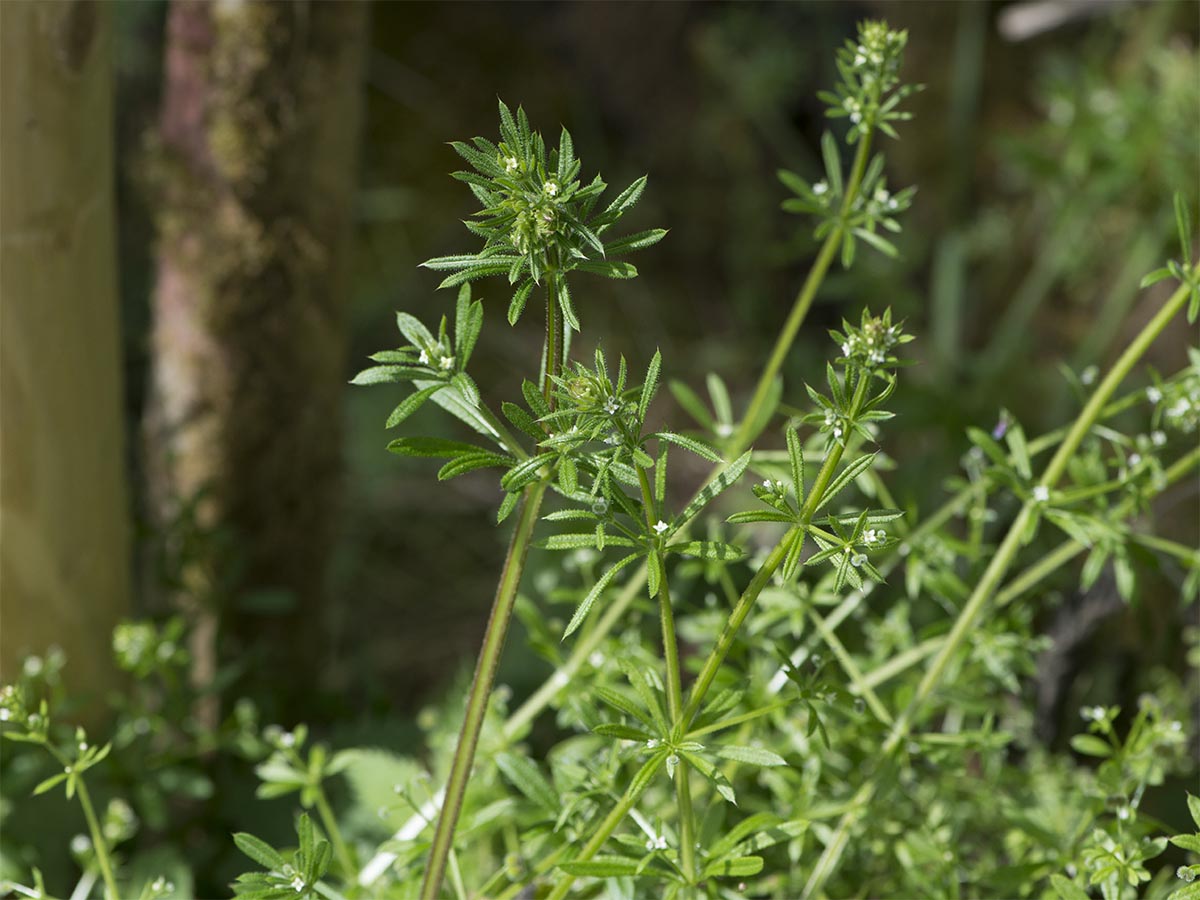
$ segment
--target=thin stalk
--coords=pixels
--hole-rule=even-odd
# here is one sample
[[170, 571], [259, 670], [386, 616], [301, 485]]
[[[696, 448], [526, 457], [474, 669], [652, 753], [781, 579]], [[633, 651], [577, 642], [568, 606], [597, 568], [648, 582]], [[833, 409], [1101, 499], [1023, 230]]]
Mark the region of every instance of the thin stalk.
[[[927, 700], [940, 685], [953, 659], [980, 618], [1020, 548], [1024, 534], [1037, 513], [1037, 503], [1031, 499], [1023, 505], [993, 557], [906, 707], [897, 718], [881, 750], [881, 766], [886, 763], [907, 736]], [[1155, 339], [1186, 304], [1189, 292], [1188, 285], [1181, 285], [1132, 341], [1098, 386], [1060, 444], [1039, 480], [1040, 487], [1052, 488], [1064, 472], [1069, 461], [1101, 414], [1106, 403]], [[850, 827], [875, 793], [877, 780], [873, 777], [861, 787], [851, 810], [845, 814], [808, 880], [802, 896], [805, 900], [818, 894], [832, 875], [848, 842]], [[1192, 271], [1200, 272], [1199, 263]]]
[[[835, 441], [827, 454], [819, 473], [799, 512], [799, 523], [788, 530], [755, 574], [732, 611], [693, 685], [683, 715], [684, 730], [688, 727], [698, 712], [705, 696], [732, 646], [739, 630], [760, 594], [784, 560], [792, 541], [801, 538], [810, 523], [823, 494], [832, 479], [844, 452], [844, 445]], [[860, 372], [848, 417], [853, 421], [863, 405], [872, 375], [867, 372]]]
[[[733, 440], [733, 446], [728, 455], [734, 457], [741, 454], [754, 438], [750, 431], [758, 424], [766, 399], [814, 299], [838, 250], [844, 235], [844, 227], [838, 226], [826, 237], [793, 305], [759, 379], [753, 395]], [[859, 142], [841, 210], [842, 219], [848, 215], [858, 192], [868, 159], [872, 133], [869, 129]]]
[[[659, 546], [654, 551], [659, 572], [659, 602], [664, 658], [666, 666], [666, 683], [668, 714], [674, 733], [672, 737], [677, 739], [681, 731], [682, 689], [678, 649], [664, 553]], [[680, 839], [680, 861], [684, 876], [690, 883], [695, 877], [694, 842], [694, 819], [686, 764], [680, 763], [674, 777], [679, 815]], [[639, 466], [638, 472], [648, 533], [653, 533], [658, 517], [658, 510], [646, 470]]]
[[558, 351], [559, 327], [557, 323], [558, 303], [555, 272], [549, 270], [546, 274], [546, 317], [544, 349], [544, 364], [542, 390], [546, 402], [552, 410], [554, 406], [552, 393], [553, 383], [552, 376], [559, 373]]
[[357, 868], [342, 835], [328, 802], [323, 789], [318, 785], [316, 793], [316, 805], [323, 824], [333, 846], [336, 855], [347, 879], [353, 878], [356, 873]]
[[[590, 860], [604, 844], [629, 812], [653, 779], [646, 777], [631, 782], [618, 802], [600, 824], [576, 857], [577, 860]], [[575, 879], [574, 875], [565, 873], [546, 900], [564, 900]]]
[[120, 896], [117, 889], [111, 861], [109, 857], [106, 840], [97, 820], [88, 789], [84, 780], [81, 776], [76, 778], [76, 789], [87, 823], [98, 863], [105, 886], [107, 900], [119, 900]]
[[445, 799], [439, 814], [420, 896], [422, 900], [437, 900], [448, 856], [452, 847], [454, 832], [469, 778], [478, 739], [484, 720], [493, 682], [503, 648], [532, 534], [546, 489], [546, 482], [539, 481], [526, 488], [517, 523], [504, 564], [468, 698], [466, 711], [446, 787]]

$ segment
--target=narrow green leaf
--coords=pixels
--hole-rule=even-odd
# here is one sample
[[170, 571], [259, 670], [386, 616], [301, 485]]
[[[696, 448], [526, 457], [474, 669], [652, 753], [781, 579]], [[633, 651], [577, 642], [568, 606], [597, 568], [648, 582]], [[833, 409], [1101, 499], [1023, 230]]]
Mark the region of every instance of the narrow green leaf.
[[42, 781], [33, 789], [32, 794], [35, 796], [42, 794], [50, 790], [58, 784], [64, 781], [68, 777], [67, 773], [63, 772], [50, 777]]
[[643, 384], [638, 407], [638, 420], [644, 422], [647, 414], [648, 408], [657, 390], [659, 375], [661, 367], [661, 351], [657, 349], [649, 364], [645, 380]]
[[732, 746], [722, 746], [716, 752], [719, 757], [740, 763], [765, 767], [780, 766], [785, 766], [786, 762], [783, 758], [774, 752], [759, 748]]
[[712, 462], [718, 463], [722, 461], [721, 456], [710, 446], [694, 439], [673, 432], [666, 431], [654, 433], [648, 436], [674, 444]]
[[234, 843], [242, 853], [267, 869], [282, 869], [287, 863], [284, 857], [263, 840], [249, 833], [235, 833], [233, 837]]
[[446, 481], [483, 468], [498, 468], [511, 466], [514, 462], [513, 458], [505, 455], [488, 452], [482, 452], [462, 455], [451, 460], [439, 469], [437, 475], [438, 481]]
[[390, 429], [400, 424], [415, 412], [436, 393], [443, 389], [444, 385], [438, 384], [415, 392], [407, 397], [392, 411], [387, 420], [385, 427]]
[[672, 546], [671, 550], [685, 555], [709, 560], [730, 561], [744, 558], [747, 554], [742, 549], [731, 544], [715, 541], [692, 541]]
[[638, 558], [638, 554], [630, 554], [616, 563], [602, 575], [581, 602], [563, 634], [563, 639], [571, 635], [582, 624], [595, 601], [619, 572], [623, 568]]
[[804, 457], [802, 443], [796, 430], [789, 427], [786, 431], [787, 452], [789, 456], [793, 485], [796, 496], [796, 501], [798, 505], [802, 504], [805, 490], [804, 475]]
[[1088, 734], [1080, 734], [1071, 738], [1070, 743], [1071, 747], [1081, 754], [1103, 758], [1111, 756], [1113, 752], [1111, 745], [1096, 735]]
[[869, 468], [878, 454], [872, 453], [863, 456], [851, 463], [831, 482], [814, 509], [814, 512], [824, 507], [842, 490], [852, 481]]
[[386, 445], [389, 452], [406, 457], [451, 459], [466, 454], [491, 452], [484, 448], [462, 442], [431, 437], [399, 437]]
[[404, 312], [397, 312], [397, 324], [400, 331], [411, 344], [422, 349], [426, 349], [436, 346], [437, 342], [427, 328], [416, 317]]
[[702, 879], [714, 877], [741, 877], [755, 875], [762, 871], [764, 862], [761, 857], [753, 856], [732, 858], [715, 861], [705, 866], [702, 875]]
[[627, 859], [622, 857], [596, 857], [591, 860], [569, 862], [560, 864], [558, 868], [571, 875], [602, 878], [606, 878], [637, 875], [640, 861]]
[[606, 256], [610, 257], [625, 253], [641, 250], [657, 244], [669, 232], [665, 229], [651, 229], [632, 234], [616, 239], [605, 244], [605, 250]]
[[677, 522], [686, 523], [693, 518], [719, 495], [730, 486], [736, 483], [744, 472], [752, 457], [752, 451], [748, 451], [731, 463], [715, 478], [707, 485], [699, 491], [684, 509], [678, 518]]
[[842, 172], [837, 141], [831, 132], [825, 132], [821, 139], [822, 154], [825, 166], [826, 173], [833, 196], [840, 197], [843, 192], [843, 183]]
[[580, 261], [572, 269], [615, 279], [631, 279], [637, 277], [638, 272], [635, 266], [627, 262], [604, 260], [600, 261]]
[[593, 733], [604, 736], [613, 737], [623, 740], [644, 741], [651, 740], [651, 735], [646, 731], [622, 724], [612, 723], [607, 723], [596, 726], [592, 729]]
[[515, 325], [519, 318], [526, 304], [534, 285], [533, 279], [529, 278], [524, 281], [513, 294], [507, 314], [507, 318], [510, 325]]
[[356, 385], [370, 385], [384, 383], [401, 383], [428, 374], [426, 370], [418, 367], [394, 365], [380, 365], [367, 368], [357, 374], [349, 383]]

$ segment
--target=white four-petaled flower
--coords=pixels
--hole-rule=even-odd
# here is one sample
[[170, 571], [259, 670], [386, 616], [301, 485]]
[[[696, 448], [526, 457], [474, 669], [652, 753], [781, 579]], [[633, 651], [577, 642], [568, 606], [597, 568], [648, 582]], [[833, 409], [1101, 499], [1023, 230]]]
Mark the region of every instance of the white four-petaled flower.
[[1048, 502], [1050, 495], [1049, 488], [1044, 485], [1038, 485], [1033, 490], [1033, 497], [1037, 502], [1041, 503]]
[[653, 527], [655, 532], [660, 535], [664, 533], [669, 528], [668, 524], [664, 521], [660, 519]]

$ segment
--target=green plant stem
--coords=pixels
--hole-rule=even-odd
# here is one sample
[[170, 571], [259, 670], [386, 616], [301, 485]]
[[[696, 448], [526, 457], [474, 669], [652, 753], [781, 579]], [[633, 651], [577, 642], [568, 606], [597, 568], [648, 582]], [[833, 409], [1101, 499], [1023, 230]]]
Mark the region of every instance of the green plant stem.
[[481, 401], [476, 408], [488, 425], [494, 429], [503, 448], [519, 460], [526, 460], [529, 456], [521, 444], [513, 435], [500, 419], [486, 404]]
[[[659, 602], [664, 658], [666, 666], [666, 686], [669, 718], [674, 732], [671, 738], [678, 739], [681, 732], [682, 688], [678, 649], [666, 565], [666, 558], [660, 546], [653, 549], [659, 571]], [[690, 883], [695, 877], [694, 842], [694, 819], [686, 764], [680, 763], [674, 777], [679, 816], [680, 836], [680, 861], [684, 876]], [[637, 467], [648, 533], [653, 534], [658, 515], [654, 496], [646, 469]]]
[[[600, 824], [575, 859], [583, 861], [591, 859], [604, 844], [629, 812], [652, 781], [653, 777], [645, 777], [631, 782], [618, 802]], [[568, 873], [565, 873], [548, 896], [547, 900], [563, 900], [569, 891], [576, 877]]]
[[558, 304], [555, 273], [551, 270], [546, 273], [546, 297], [545, 354], [542, 389], [544, 398], [548, 406], [553, 410], [554, 406], [552, 390], [553, 386], [553, 376], [559, 373], [558, 351], [559, 329], [557, 322]]
[[316, 792], [316, 805], [323, 824], [332, 844], [336, 855], [347, 879], [352, 879], [356, 874], [357, 868], [342, 835], [336, 819], [333, 814], [323, 789], [318, 784]]
[[85, 780], [80, 776], [75, 779], [77, 792], [92, 839], [98, 865], [103, 879], [108, 900], [119, 900], [120, 896], [118, 892], [106, 841], [97, 819]]
[[476, 747], [485, 716], [493, 682], [503, 648], [530, 541], [547, 485], [543, 480], [526, 487], [517, 523], [504, 564], [468, 698], [466, 712], [451, 767], [444, 800], [439, 814], [420, 896], [424, 900], [437, 900], [448, 856], [452, 847], [455, 828], [472, 767]]
[[[993, 557], [906, 707], [897, 718], [881, 750], [881, 761], [876, 773], [887, 763], [906, 738], [929, 697], [940, 686], [952, 661], [980, 618], [1020, 548], [1025, 533], [1037, 513], [1037, 503], [1031, 500], [1023, 505]], [[1106, 403], [1151, 344], [1188, 301], [1188, 287], [1182, 284], [1131, 342], [1098, 386], [1069, 430], [1039, 480], [1039, 485], [1052, 488], [1064, 472], [1069, 461], [1101, 414]], [[819, 894], [835, 870], [849, 840], [850, 829], [877, 789], [878, 778], [872, 777], [862, 785], [810, 875], [802, 896], [806, 900]]]
[[[814, 483], [799, 511], [799, 523], [787, 531], [755, 574], [732, 611], [693, 685], [683, 715], [683, 729], [688, 728], [698, 712], [705, 696], [732, 646], [739, 630], [760, 594], [784, 560], [792, 541], [801, 538], [810, 523], [823, 494], [832, 479], [845, 450], [845, 445], [835, 441], [830, 448]], [[853, 421], [862, 407], [872, 375], [861, 371], [847, 417]]]
[[[826, 237], [795, 301], [757, 383], [755, 391], [733, 439], [733, 448], [727, 452], [730, 457], [737, 457], [749, 446], [754, 437], [751, 431], [758, 425], [766, 399], [814, 299], [838, 250], [844, 235], [844, 226], [838, 226]], [[869, 129], [859, 142], [841, 210], [842, 219], [848, 214], [857, 195], [868, 159], [872, 133]]]

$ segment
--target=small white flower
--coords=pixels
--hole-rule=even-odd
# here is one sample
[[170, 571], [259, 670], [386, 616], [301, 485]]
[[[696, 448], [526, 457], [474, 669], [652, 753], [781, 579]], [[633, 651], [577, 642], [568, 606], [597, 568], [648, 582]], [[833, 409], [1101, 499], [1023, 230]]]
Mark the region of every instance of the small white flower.
[[773, 489], [773, 485], [772, 480], [768, 479], [763, 481], [762, 486], [765, 490], [770, 491]]
[[37, 655], [27, 657], [24, 662], [23, 669], [26, 676], [35, 677], [41, 673], [44, 667], [43, 660]]
[[719, 423], [716, 428], [716, 433], [722, 437], [728, 437], [732, 435], [734, 430], [732, 425], [728, 423]]
[[874, 529], [868, 529], [864, 531], [863, 536], [864, 543], [869, 544], [867, 545], [874, 544], [878, 539], [878, 532]]
[[419, 361], [421, 364], [428, 365], [430, 361], [429, 353], [426, 350], [422, 350], [419, 357]]
[[299, 893], [303, 892], [307, 886], [305, 881], [301, 876], [297, 875], [291, 882], [291, 885], [296, 892]]
[[653, 527], [654, 530], [658, 535], [662, 535], [669, 528], [668, 524], [664, 521], [660, 519]]
[[646, 849], [650, 851], [667, 849], [667, 845], [665, 837], [661, 835], [651, 835], [646, 842]]
[[1044, 485], [1037, 485], [1033, 491], [1033, 496], [1034, 500], [1040, 503], [1044, 503], [1048, 501], [1050, 496], [1049, 488]]
[[843, 356], [848, 357], [851, 355], [852, 349], [850, 342], [844, 342], [841, 346]]
[[615, 398], [610, 397], [606, 402], [604, 408], [607, 413], [614, 416], [620, 409], [620, 405]]
[[1170, 722], [1170, 730], [1173, 732], [1178, 732], [1182, 731], [1182, 723], [1178, 720]]
[[1164, 432], [1160, 430], [1156, 430], [1151, 433], [1151, 441], [1154, 446], [1160, 447], [1166, 444], [1166, 436]]
[[90, 839], [85, 835], [81, 834], [77, 834], [70, 840], [70, 848], [73, 853], [77, 855], [81, 855], [86, 853], [90, 850], [92, 845]]
[[7, 708], [0, 708], [0, 722], [9, 721], [11, 716], [11, 711]]
[[1140, 454], [1136, 453], [1131, 453], [1128, 459], [1129, 466], [1133, 467], [1138, 465], [1142, 460]]
[[840, 440], [843, 434], [843, 430], [840, 426], [833, 429], [833, 434], [835, 438]]
[[449, 370], [454, 367], [455, 359], [453, 356], [445, 356], [440, 359], [439, 365], [442, 370]]
[[812, 193], [817, 196], [824, 195], [828, 190], [827, 184], [823, 181], [819, 181], [812, 186]]
[[650, 739], [646, 741], [646, 749], [652, 750], [657, 748], [659, 744], [659, 739]]
[[294, 733], [286, 730], [279, 738], [279, 742], [283, 747], [287, 747], [289, 748], [294, 746], [296, 741]]
[[555, 182], [551, 181], [544, 182], [544, 191], [548, 196], [553, 197], [557, 195], [559, 188]]
[[1161, 401], [1163, 395], [1160, 389], [1155, 386], [1150, 386], [1145, 391], [1147, 399], [1152, 403], [1156, 404]]
[[1085, 386], [1093, 384], [1098, 374], [1098, 370], [1096, 366], [1089, 366], [1080, 374], [1080, 381]]
[[508, 174], [514, 172], [518, 167], [518, 160], [514, 157], [507, 157], [505, 160], [505, 170]]
[[1126, 806], [1122, 806], [1117, 810], [1116, 815], [1119, 820], [1124, 821], [1128, 820], [1131, 814], [1130, 809]]

